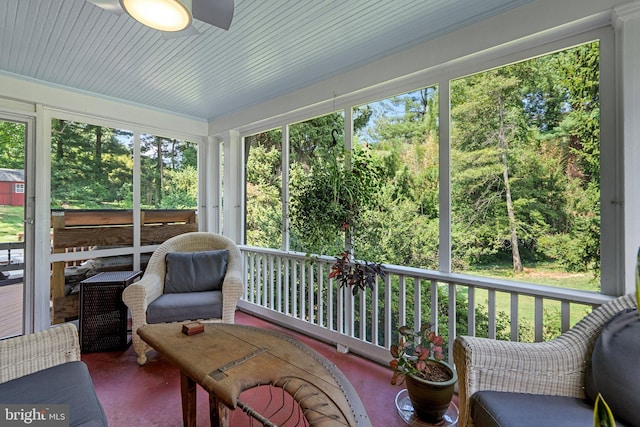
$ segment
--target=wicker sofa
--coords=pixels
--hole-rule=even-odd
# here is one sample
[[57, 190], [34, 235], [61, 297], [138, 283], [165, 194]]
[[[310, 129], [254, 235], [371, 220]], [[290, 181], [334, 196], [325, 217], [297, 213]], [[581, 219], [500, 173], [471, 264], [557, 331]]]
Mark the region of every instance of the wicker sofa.
[[68, 323], [43, 331], [0, 341], [0, 404], [5, 405], [26, 405], [25, 410], [30, 409], [30, 405], [69, 405], [69, 426], [95, 427], [107, 426], [107, 419], [97, 396], [87, 367], [80, 359], [80, 349], [77, 329], [74, 324]]
[[[593, 403], [585, 399], [585, 375], [597, 340], [603, 328], [612, 317], [624, 310], [636, 308], [636, 301], [634, 295], [627, 295], [615, 299], [599, 307], [558, 338], [543, 343], [522, 343], [464, 336], [457, 337], [454, 343], [454, 361], [458, 372], [460, 409], [459, 426], [503, 426], [514, 425], [520, 427], [531, 425], [583, 426], [593, 424]], [[617, 420], [619, 426], [625, 425]]]

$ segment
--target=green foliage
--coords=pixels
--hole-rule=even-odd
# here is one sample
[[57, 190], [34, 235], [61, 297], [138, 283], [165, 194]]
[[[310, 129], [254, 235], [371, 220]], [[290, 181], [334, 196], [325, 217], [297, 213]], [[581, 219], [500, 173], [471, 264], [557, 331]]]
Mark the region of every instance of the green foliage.
[[[452, 261], [455, 270], [467, 271], [478, 266], [504, 262], [515, 257], [513, 236], [522, 261], [529, 265], [543, 261], [555, 262], [567, 271], [592, 271], [599, 275], [599, 145], [598, 42], [452, 81], [451, 175]], [[356, 113], [356, 147], [365, 147], [376, 174], [375, 203], [352, 203], [367, 192], [367, 179], [349, 182], [349, 155], [342, 150], [340, 134], [335, 142], [333, 129], [342, 129], [343, 119], [340, 114], [330, 114], [291, 126], [292, 162], [290, 172], [290, 230], [292, 249], [328, 254], [342, 252], [346, 241], [353, 244], [359, 258], [426, 268], [438, 268], [439, 251], [438, 88], [430, 87], [366, 105]], [[274, 177], [280, 176], [279, 159], [262, 156], [261, 180], [252, 191], [275, 197]], [[276, 225], [279, 202], [266, 203], [270, 208], [263, 211], [262, 223]], [[248, 167], [247, 173], [251, 176], [256, 172]]]
[[15, 169], [24, 169], [25, 138], [25, 125], [23, 124], [9, 121], [0, 121], [0, 168]]
[[122, 134], [112, 129], [85, 124], [53, 119], [52, 126], [51, 206], [57, 208], [69, 207], [82, 208], [101, 208], [113, 206], [120, 207], [120, 202], [133, 203], [130, 192], [124, 200], [122, 189], [132, 182], [132, 150], [119, 140]]
[[193, 209], [197, 208], [197, 201], [198, 177], [196, 168], [192, 166], [186, 166], [181, 169], [170, 169], [166, 171], [163, 191], [164, 195], [159, 206], [164, 209]]
[[[559, 310], [549, 310], [545, 308], [543, 315], [543, 340], [548, 341], [554, 339], [558, 337], [562, 334], [561, 321], [561, 314]], [[529, 341], [533, 343], [533, 340]]]
[[194, 143], [151, 135], [141, 135], [141, 201], [143, 206], [149, 208], [160, 208], [164, 209], [188, 207], [194, 209], [197, 205], [197, 175], [193, 174], [197, 167], [197, 151]]
[[349, 252], [344, 252], [338, 257], [336, 257], [336, 262], [332, 265], [331, 272], [327, 278], [334, 279], [339, 283], [341, 287], [348, 287], [353, 295], [357, 295], [358, 293], [369, 289], [373, 291], [377, 278], [383, 279], [386, 275], [382, 268], [381, 264], [372, 262], [351, 260]]
[[332, 247], [337, 236], [352, 228], [359, 229], [362, 217], [367, 209], [376, 205], [380, 184], [378, 169], [367, 149], [357, 149], [351, 154], [343, 151], [338, 157], [326, 157], [322, 165], [311, 169], [307, 174], [299, 167], [291, 171], [291, 191], [290, 212], [291, 226], [306, 246], [307, 251]]
[[[445, 358], [448, 353], [447, 345], [449, 334], [448, 326], [449, 316], [449, 296], [446, 286], [438, 286], [438, 322], [437, 333], [443, 337], [443, 351]], [[469, 332], [468, 324], [469, 312], [469, 306], [464, 292], [456, 292], [456, 334], [465, 334]], [[475, 308], [475, 334], [479, 337], [489, 337], [489, 319], [487, 307], [478, 303]], [[495, 337], [500, 340], [510, 340], [511, 323], [508, 314], [502, 311], [497, 311]], [[421, 308], [422, 316], [419, 323], [431, 318], [431, 307], [429, 303], [431, 299], [431, 288], [426, 285], [422, 298], [423, 304]], [[533, 327], [523, 322], [519, 326], [520, 341], [533, 341]], [[397, 292], [393, 292], [394, 297], [392, 313], [394, 317], [391, 323], [399, 324], [396, 318], [398, 311]], [[412, 314], [408, 313], [406, 324], [416, 324]], [[412, 295], [407, 295], [408, 299], [407, 303], [410, 307], [414, 300]], [[395, 334], [392, 340], [400, 339]], [[392, 284], [395, 288], [398, 284]]]
[[437, 361], [444, 359], [443, 347], [444, 343], [443, 337], [435, 333], [431, 328], [431, 323], [423, 323], [418, 331], [414, 331], [407, 326], [403, 326], [398, 329], [399, 340], [397, 345], [395, 344], [391, 345], [390, 350], [393, 359], [390, 363], [390, 366], [394, 372], [391, 380], [391, 384], [396, 385], [400, 385], [404, 383], [406, 375], [413, 375], [427, 380], [438, 381], [430, 376], [430, 371], [427, 366], [427, 360]]
[[[457, 80], [452, 85], [452, 237], [455, 265], [467, 266], [504, 260], [511, 255], [510, 230], [517, 230], [519, 251], [529, 263], [551, 258], [572, 272], [590, 270], [599, 275], [599, 246], [600, 224], [599, 207], [599, 147], [598, 42]], [[500, 146], [494, 142], [501, 135], [508, 141], [506, 162], [508, 166], [509, 188], [504, 178], [498, 159]], [[509, 189], [516, 223], [506, 218]]]
[[[52, 119], [51, 207], [56, 208], [83, 208], [87, 209], [110, 208], [131, 208], [133, 204], [133, 150], [132, 133], [83, 123]], [[192, 143], [148, 135], [141, 135], [141, 205], [145, 208], [197, 208], [197, 149]]]
[[615, 427], [616, 423], [613, 415], [611, 410], [606, 402], [599, 392], [594, 405], [594, 427]]
[[246, 138], [245, 146], [249, 149], [246, 164], [246, 231], [245, 242], [249, 245], [278, 249], [282, 247], [282, 201], [281, 197], [282, 185], [282, 132], [278, 130], [259, 133]]
[[[252, 154], [247, 166], [246, 198], [247, 202], [246, 229], [246, 243], [250, 245], [272, 248], [280, 248], [282, 240], [282, 209], [280, 193], [280, 182], [271, 182], [270, 175], [263, 175], [258, 172], [260, 167], [256, 168], [254, 165], [266, 166], [268, 162], [264, 160], [262, 148], [252, 149]], [[279, 157], [279, 151], [274, 150], [270, 153]]]

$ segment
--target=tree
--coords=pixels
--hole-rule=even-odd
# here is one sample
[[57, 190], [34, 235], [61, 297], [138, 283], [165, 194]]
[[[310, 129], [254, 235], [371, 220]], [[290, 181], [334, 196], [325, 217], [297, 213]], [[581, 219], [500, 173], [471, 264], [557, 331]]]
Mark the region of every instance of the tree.
[[245, 244], [278, 249], [282, 247], [282, 201], [281, 197], [282, 185], [282, 132], [278, 129], [249, 136], [245, 139], [246, 167], [245, 173], [246, 221], [246, 233]]
[[0, 168], [17, 169], [24, 169], [25, 136], [25, 125], [23, 124], [9, 121], [0, 121]]
[[[173, 186], [168, 177], [182, 171], [188, 174], [188, 168], [197, 169], [197, 157], [195, 143], [152, 135], [141, 135], [140, 141], [141, 145], [141, 200], [144, 205], [156, 208], [173, 208], [184, 207], [187, 202], [193, 209], [197, 204], [197, 199], [184, 193], [177, 187]], [[197, 190], [197, 185], [194, 181], [188, 193], [192, 193]]]
[[429, 268], [438, 268], [438, 209], [438, 87], [430, 87], [380, 101], [370, 105], [373, 120], [358, 133], [358, 144], [371, 147], [371, 155], [380, 166], [380, 178], [381, 186], [376, 207], [367, 211], [363, 218], [363, 225], [357, 237], [358, 253], [368, 259], [374, 259], [383, 262]]
[[467, 190], [474, 189], [475, 195], [469, 193], [472, 209], [459, 210], [462, 214], [465, 210], [468, 219], [466, 223], [471, 226], [478, 218], [490, 218], [498, 213], [496, 203], [503, 203], [506, 214], [505, 229], [499, 228], [495, 230], [498, 234], [497, 240], [509, 242], [514, 272], [519, 272], [523, 269], [519, 250], [518, 229], [518, 221], [514, 206], [510, 177], [511, 173], [510, 165], [513, 154], [509, 149], [512, 144], [522, 144], [525, 133], [522, 120], [523, 112], [518, 90], [520, 81], [511, 74], [508, 69], [497, 69], [456, 81], [452, 86], [452, 119], [454, 123], [454, 139], [451, 146], [467, 156], [457, 156], [456, 173], [464, 174], [463, 170], [476, 167], [477, 162], [485, 166], [485, 172], [466, 184]]
[[132, 176], [132, 149], [122, 142], [120, 133], [114, 129], [62, 120], [52, 119], [52, 189], [52, 207], [80, 207], [84, 208], [105, 207], [113, 207], [125, 202], [131, 203], [131, 193], [124, 199], [123, 188], [131, 188]]

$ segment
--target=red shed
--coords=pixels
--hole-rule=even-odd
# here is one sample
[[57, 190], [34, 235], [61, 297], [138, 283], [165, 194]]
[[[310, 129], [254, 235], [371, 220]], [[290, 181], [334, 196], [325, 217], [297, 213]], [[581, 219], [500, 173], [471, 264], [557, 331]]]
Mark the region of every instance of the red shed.
[[8, 169], [0, 168], [0, 205], [20, 206], [24, 206], [24, 193], [25, 189], [24, 176], [24, 170], [18, 169]]

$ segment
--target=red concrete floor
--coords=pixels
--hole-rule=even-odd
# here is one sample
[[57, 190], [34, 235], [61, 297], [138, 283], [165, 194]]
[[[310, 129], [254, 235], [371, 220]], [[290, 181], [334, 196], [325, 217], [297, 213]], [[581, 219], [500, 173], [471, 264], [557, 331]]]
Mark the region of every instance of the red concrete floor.
[[[160, 355], [153, 351], [149, 353], [149, 360], [144, 367], [137, 366], [134, 348], [130, 347], [125, 351], [82, 354], [82, 358], [88, 365], [99, 398], [104, 408], [111, 427], [136, 427], [157, 426], [161, 427], [182, 426], [179, 378], [179, 370]], [[401, 427], [407, 425], [398, 414], [395, 405], [395, 396], [403, 388], [390, 385], [391, 373], [390, 369], [354, 355], [338, 353], [334, 347], [272, 324], [239, 311], [236, 316], [237, 323], [275, 330], [292, 335], [330, 360], [341, 370], [353, 385], [363, 402], [374, 427]], [[198, 387], [197, 422], [198, 426], [209, 426], [208, 395]], [[245, 414], [238, 410], [230, 415], [230, 426], [235, 427], [261, 425], [256, 422], [251, 423]]]

